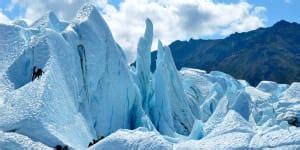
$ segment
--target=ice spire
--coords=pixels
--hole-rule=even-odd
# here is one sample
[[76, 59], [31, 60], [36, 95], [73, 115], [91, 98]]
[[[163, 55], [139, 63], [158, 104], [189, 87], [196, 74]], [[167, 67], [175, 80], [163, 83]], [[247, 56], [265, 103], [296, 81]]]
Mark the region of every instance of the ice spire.
[[58, 32], [59, 32], [63, 31], [67, 26], [69, 24], [65, 22], [61, 22], [55, 14], [54, 12], [50, 11], [48, 12], [32, 24], [31, 27], [36, 28], [49, 28], [54, 30]]
[[156, 102], [163, 101], [171, 108], [173, 121], [174, 121], [174, 126], [177, 132], [181, 134], [188, 135], [191, 130], [193, 125], [194, 117], [191, 111], [187, 102], [187, 98], [184, 92], [182, 82], [179, 77], [178, 72], [174, 63], [171, 52], [169, 47], [163, 47], [160, 41], [158, 47], [158, 54], [156, 70], [155, 75], [155, 94]]
[[156, 71], [154, 75], [155, 81], [154, 85], [155, 91], [155, 100], [152, 107], [151, 108], [151, 115], [150, 115], [153, 122], [158, 131], [162, 134], [173, 136], [175, 131], [174, 126], [172, 115], [171, 103], [169, 98], [167, 90], [168, 92], [169, 85], [165, 82], [169, 82], [166, 80], [169, 80], [167, 75], [165, 75], [165, 70], [167, 67], [165, 62], [166, 60], [165, 56], [165, 52], [168, 47], [163, 47], [161, 42], [159, 40], [158, 45], [158, 50], [157, 63]]
[[151, 100], [153, 96], [152, 80], [150, 68], [151, 60], [151, 49], [153, 38], [153, 25], [150, 19], [146, 19], [146, 29], [143, 37], [140, 38], [138, 43], [137, 54], [137, 62], [136, 60], [137, 66], [136, 74], [137, 76], [137, 84], [139, 87], [142, 98], [142, 104], [144, 109], [147, 114], [149, 113], [149, 103]]
[[92, 117], [89, 121], [93, 126], [98, 137], [107, 135], [121, 128], [125, 128], [129, 129], [134, 127], [131, 116], [132, 116], [132, 108], [136, 101], [140, 99], [138, 91], [128, 69], [127, 61], [123, 52], [114, 40], [109, 28], [95, 6], [86, 3], [77, 13], [76, 24], [74, 25], [74, 29], [78, 35], [79, 39], [79, 45], [83, 51], [80, 53], [84, 54], [83, 65], [85, 68], [85, 79], [89, 99], [84, 103], [88, 103], [89, 109], [88, 109]]

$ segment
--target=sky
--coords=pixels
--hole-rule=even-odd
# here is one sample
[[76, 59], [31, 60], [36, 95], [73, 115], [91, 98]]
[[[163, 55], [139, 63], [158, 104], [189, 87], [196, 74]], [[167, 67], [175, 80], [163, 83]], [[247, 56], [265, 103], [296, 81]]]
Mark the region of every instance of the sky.
[[160, 40], [166, 45], [176, 40], [202, 39], [210, 39], [223, 38], [235, 32], [244, 32], [256, 29], [260, 27], [266, 27], [271, 26], [275, 23], [283, 19], [292, 22], [296, 22], [300, 23], [300, 0], [0, 0], [0, 23], [12, 23], [14, 20], [21, 19], [25, 20], [29, 25], [50, 10], [54, 12], [61, 20], [72, 21], [78, 9], [86, 2], [94, 3], [97, 8], [106, 21], [110, 28], [115, 39], [121, 46], [124, 50], [129, 62], [132, 62], [136, 56], [136, 47], [139, 37], [142, 36], [145, 29], [145, 19], [150, 18], [154, 25], [154, 43], [152, 49], [155, 50], [157, 45], [157, 41]]

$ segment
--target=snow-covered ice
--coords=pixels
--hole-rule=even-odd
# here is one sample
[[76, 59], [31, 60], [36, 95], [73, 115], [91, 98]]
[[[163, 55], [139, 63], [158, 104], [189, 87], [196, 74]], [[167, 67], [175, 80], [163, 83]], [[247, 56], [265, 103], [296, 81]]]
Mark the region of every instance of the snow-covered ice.
[[165, 150], [172, 149], [172, 143], [167, 140], [163, 137], [157, 132], [149, 131], [143, 128], [139, 128], [135, 130], [129, 130], [121, 129], [102, 140], [90, 148], [92, 150], [100, 150], [104, 149], [115, 150], [121, 150], [119, 149], [125, 150], [138, 149], [143, 150], [141, 149], [158, 150]]

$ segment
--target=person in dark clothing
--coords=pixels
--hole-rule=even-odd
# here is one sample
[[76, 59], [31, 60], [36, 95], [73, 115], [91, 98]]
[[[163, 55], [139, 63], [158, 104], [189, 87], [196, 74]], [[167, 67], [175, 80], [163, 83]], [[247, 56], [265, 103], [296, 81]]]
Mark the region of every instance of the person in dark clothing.
[[100, 137], [99, 141], [105, 138], [104, 136], [100, 136]]
[[40, 76], [42, 76], [43, 72], [44, 73], [41, 68], [38, 68], [36, 72], [36, 76], [39, 80]]
[[89, 147], [93, 145], [93, 143], [91, 141], [88, 146]]
[[32, 80], [33, 82], [36, 77], [36, 68], [38, 67], [34, 66], [33, 69], [32, 78]]
[[38, 67], [34, 66], [33, 69], [32, 81], [34, 81], [37, 77], [39, 79], [42, 75], [44, 73], [42, 69], [40, 68], [36, 68]]
[[69, 150], [69, 148], [66, 144], [63, 148], [63, 150]]
[[102, 136], [99, 136], [101, 137], [97, 139], [93, 139], [93, 141], [89, 143], [88, 147], [89, 147], [95, 144], [106, 137]]
[[55, 150], [62, 150], [62, 146], [60, 145], [56, 145]]
[[56, 145], [55, 150], [68, 150], [69, 149], [67, 145], [66, 144], [63, 148], [61, 145]]

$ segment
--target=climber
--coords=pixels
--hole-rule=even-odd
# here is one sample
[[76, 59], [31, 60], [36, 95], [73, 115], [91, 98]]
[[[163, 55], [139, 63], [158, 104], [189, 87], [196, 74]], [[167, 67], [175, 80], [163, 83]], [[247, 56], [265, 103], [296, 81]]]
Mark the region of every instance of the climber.
[[103, 136], [99, 136], [101, 137], [95, 140], [94, 138], [93, 141], [89, 143], [88, 147], [89, 147], [95, 144], [106, 137]]
[[36, 68], [38, 67], [34, 66], [33, 69], [32, 78], [32, 80], [33, 82], [36, 77]]
[[62, 146], [60, 145], [56, 145], [55, 150], [62, 150]]
[[69, 148], [66, 144], [63, 148], [63, 150], [69, 150]]
[[93, 145], [97, 142], [94, 138], [92, 141], [92, 142], [89, 143], [88, 147], [92, 146]]
[[104, 136], [100, 136], [100, 137], [99, 141], [105, 138]]
[[93, 145], [93, 143], [91, 141], [88, 146], [89, 147]]
[[38, 68], [36, 72], [36, 76], [39, 80], [40, 76], [42, 76], [43, 72], [44, 73], [42, 69], [40, 68]]
[[42, 69], [40, 68], [36, 69], [38, 68], [35, 66], [33, 68], [32, 81], [34, 81], [37, 77], [39, 79], [41, 75], [42, 77], [43, 72], [44, 73]]
[[55, 150], [69, 150], [69, 147], [66, 145], [63, 147], [60, 145], [56, 145]]

